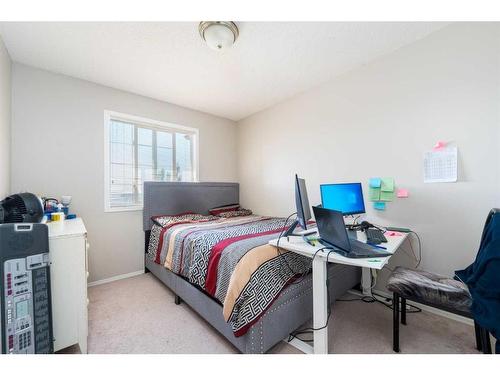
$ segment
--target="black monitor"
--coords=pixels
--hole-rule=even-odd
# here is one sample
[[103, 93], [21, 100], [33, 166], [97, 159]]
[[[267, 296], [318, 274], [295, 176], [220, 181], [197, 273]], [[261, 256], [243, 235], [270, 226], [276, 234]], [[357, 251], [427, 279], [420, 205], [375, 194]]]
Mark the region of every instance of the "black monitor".
[[343, 215], [352, 215], [365, 213], [365, 208], [361, 183], [339, 183], [335, 184], [324, 184], [320, 185], [322, 207], [327, 209], [339, 211], [343, 213]]
[[297, 214], [297, 218], [284, 235], [288, 236], [292, 235], [297, 225], [299, 225], [305, 230], [307, 230], [307, 223], [311, 218], [311, 211], [308, 199], [306, 187], [305, 180], [300, 178], [295, 174], [295, 199]]

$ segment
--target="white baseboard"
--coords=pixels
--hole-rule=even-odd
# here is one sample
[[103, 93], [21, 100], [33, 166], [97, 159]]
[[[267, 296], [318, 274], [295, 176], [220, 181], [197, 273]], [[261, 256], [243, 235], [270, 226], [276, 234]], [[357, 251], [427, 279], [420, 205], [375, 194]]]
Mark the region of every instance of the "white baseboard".
[[[467, 324], [472, 326], [474, 325], [473, 320], [465, 317], [454, 314], [435, 308], [411, 301], [407, 302], [425, 311], [444, 317], [448, 318], [452, 320]], [[388, 298], [392, 298], [392, 294], [385, 292], [386, 291], [375, 290], [376, 293]]]
[[138, 270], [140, 271], [135, 271], [130, 273], [124, 274], [119, 275], [104, 279], [95, 281], [88, 283], [88, 287], [91, 287], [111, 282], [131, 277], [137, 276], [144, 273], [144, 270]]

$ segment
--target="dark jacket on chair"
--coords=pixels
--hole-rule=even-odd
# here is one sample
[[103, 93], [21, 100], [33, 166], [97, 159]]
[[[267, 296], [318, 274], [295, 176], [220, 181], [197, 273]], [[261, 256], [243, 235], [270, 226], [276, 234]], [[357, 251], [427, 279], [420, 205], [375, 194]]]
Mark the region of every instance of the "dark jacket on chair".
[[472, 313], [475, 320], [478, 324], [489, 331], [497, 339], [495, 352], [500, 354], [500, 210], [495, 209], [490, 212], [484, 228], [479, 250], [475, 260], [471, 265], [464, 269], [455, 272], [457, 278], [465, 283], [468, 287], [472, 297]]

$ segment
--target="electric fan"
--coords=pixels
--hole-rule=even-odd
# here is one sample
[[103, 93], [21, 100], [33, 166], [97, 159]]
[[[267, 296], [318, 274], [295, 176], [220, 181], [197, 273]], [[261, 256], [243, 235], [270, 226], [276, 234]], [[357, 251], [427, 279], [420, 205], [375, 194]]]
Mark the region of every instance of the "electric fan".
[[31, 193], [20, 193], [9, 196], [2, 201], [0, 201], [0, 223], [40, 223], [43, 217], [43, 208], [41, 200], [35, 195]]

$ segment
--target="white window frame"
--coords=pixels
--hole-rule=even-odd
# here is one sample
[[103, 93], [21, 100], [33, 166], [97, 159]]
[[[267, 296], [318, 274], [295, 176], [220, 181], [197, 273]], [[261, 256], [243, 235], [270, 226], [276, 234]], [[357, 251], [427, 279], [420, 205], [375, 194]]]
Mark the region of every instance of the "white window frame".
[[108, 110], [104, 110], [104, 212], [138, 211], [143, 209], [143, 204], [134, 205], [119, 207], [111, 207], [110, 202], [110, 183], [111, 175], [110, 170], [111, 166], [110, 159], [110, 132], [111, 120], [119, 120], [143, 126], [152, 129], [156, 129], [160, 131], [185, 131], [194, 134], [193, 141], [193, 182], [199, 182], [199, 129], [191, 127], [156, 120]]

